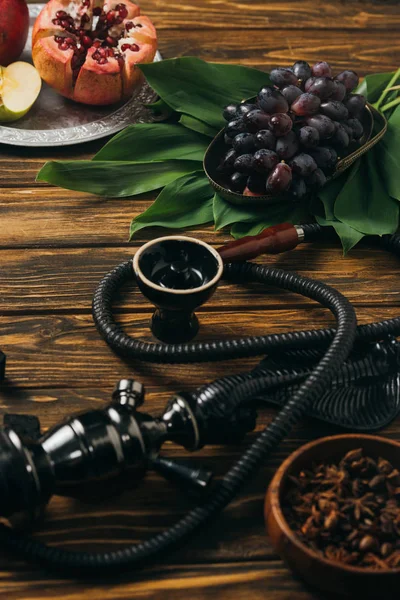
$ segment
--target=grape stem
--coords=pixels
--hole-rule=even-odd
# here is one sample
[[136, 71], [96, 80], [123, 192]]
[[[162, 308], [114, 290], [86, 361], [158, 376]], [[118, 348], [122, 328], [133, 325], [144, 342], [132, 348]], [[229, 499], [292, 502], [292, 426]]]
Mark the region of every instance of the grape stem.
[[[400, 77], [400, 67], [394, 74], [387, 86], [382, 93], [380, 97], [377, 102], [373, 105], [375, 109], [379, 109], [383, 101], [386, 96], [391, 90], [396, 83], [398, 78]], [[386, 110], [391, 107], [392, 102], [390, 102], [381, 109], [381, 111]], [[397, 101], [392, 101], [396, 102], [397, 105]]]

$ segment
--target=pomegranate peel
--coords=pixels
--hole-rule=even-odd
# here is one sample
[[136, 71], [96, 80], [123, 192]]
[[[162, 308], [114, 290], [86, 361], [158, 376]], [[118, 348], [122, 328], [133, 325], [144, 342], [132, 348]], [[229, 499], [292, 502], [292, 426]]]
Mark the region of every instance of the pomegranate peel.
[[81, 103], [96, 105], [106, 105], [126, 100], [131, 96], [135, 88], [142, 84], [143, 77], [141, 71], [135, 66], [140, 63], [153, 61], [157, 47], [157, 35], [154, 26], [148, 17], [140, 15], [140, 8], [129, 0], [123, 2], [98, 0], [51, 0], [40, 13], [33, 30], [33, 61], [44, 81], [64, 96]]

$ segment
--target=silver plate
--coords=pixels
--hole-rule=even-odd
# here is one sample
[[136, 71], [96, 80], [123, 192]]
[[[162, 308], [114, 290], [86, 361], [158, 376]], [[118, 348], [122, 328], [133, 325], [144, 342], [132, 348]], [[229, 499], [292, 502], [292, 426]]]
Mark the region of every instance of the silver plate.
[[[46, 84], [43, 83], [42, 89], [36, 102], [27, 115], [18, 121], [7, 126], [0, 126], [0, 143], [18, 146], [45, 147], [63, 146], [86, 142], [102, 138], [120, 131], [129, 124], [141, 122], [152, 122], [151, 112], [145, 108], [143, 104], [153, 102], [156, 95], [146, 82], [129, 101], [121, 106], [94, 107], [77, 104], [62, 97]], [[29, 8], [30, 18], [30, 31], [27, 43], [20, 60], [31, 62], [31, 35], [33, 24], [44, 4], [30, 4]], [[161, 55], [157, 52], [154, 62], [161, 61]]]

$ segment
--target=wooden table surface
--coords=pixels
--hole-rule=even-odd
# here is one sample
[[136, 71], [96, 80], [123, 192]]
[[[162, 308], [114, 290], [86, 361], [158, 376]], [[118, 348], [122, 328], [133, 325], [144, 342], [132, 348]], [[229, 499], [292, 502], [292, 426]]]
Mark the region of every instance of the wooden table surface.
[[[119, 378], [136, 377], [147, 386], [146, 410], [156, 415], [173, 391], [193, 388], [222, 374], [234, 373], [255, 363], [245, 360], [195, 366], [162, 366], [126, 363], [117, 358], [99, 337], [91, 319], [91, 297], [98, 280], [115, 265], [132, 256], [139, 244], [165, 231], [140, 231], [131, 245], [127, 241], [130, 220], [154, 200], [152, 193], [136, 199], [108, 200], [35, 183], [35, 174], [48, 158], [90, 158], [102, 145], [98, 143], [44, 151], [0, 146], [0, 347], [8, 355], [8, 381], [0, 392], [1, 411], [38, 415], [45, 429], [75, 411], [104, 405]], [[143, 9], [157, 25], [162, 56], [195, 55], [208, 60], [248, 65], [267, 70], [276, 65], [288, 65], [299, 59], [327, 59], [335, 69], [353, 68], [361, 74], [392, 70], [400, 64], [400, 11], [399, 2], [294, 0], [279, 2], [248, 0], [187, 0], [183, 3], [160, 0], [142, 0]], [[263, 530], [263, 499], [269, 481], [280, 462], [303, 442], [333, 431], [324, 425], [310, 422], [298, 427], [270, 458], [259, 473], [214, 523], [164, 563], [116, 580], [81, 582], [60, 578], [9, 556], [1, 555], [0, 598], [24, 600], [51, 598], [100, 600], [216, 598], [220, 600], [260, 599], [281, 600], [307, 600], [323, 598], [294, 579], [271, 547]], [[136, 491], [93, 503], [54, 498], [34, 534], [37, 538], [57, 546], [78, 549], [113, 549], [148, 537], [174, 523], [194, 502], [152, 472]], [[303, 248], [265, 262], [315, 277], [335, 286], [355, 304], [360, 323], [399, 314], [399, 268], [396, 259], [364, 245], [343, 260], [338, 244]], [[333, 319], [313, 302], [273, 290], [230, 288], [224, 283], [210, 302], [200, 312], [203, 338], [222, 338], [240, 334], [276, 332], [329, 325]], [[151, 306], [133, 289], [118, 303], [118, 318], [134, 336], [150, 339], [148, 327]], [[193, 463], [210, 466], [220, 476], [244, 450], [245, 444], [237, 447], [209, 447], [193, 456]], [[228, 239], [227, 232], [216, 234], [204, 226], [191, 234], [216, 245]], [[266, 425], [276, 412], [272, 409], [260, 411], [259, 428]], [[180, 448], [168, 444], [164, 454], [174, 457], [188, 457]], [[394, 422], [384, 433], [400, 440], [400, 424]]]

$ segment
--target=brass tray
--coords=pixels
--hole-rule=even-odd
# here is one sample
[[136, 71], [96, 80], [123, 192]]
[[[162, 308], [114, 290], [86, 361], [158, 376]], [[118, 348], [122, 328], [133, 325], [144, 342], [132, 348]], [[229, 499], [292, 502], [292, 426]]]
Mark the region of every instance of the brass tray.
[[[232, 191], [224, 187], [219, 183], [221, 176], [217, 171], [217, 167], [224, 152], [226, 152], [226, 146], [224, 142], [224, 128], [216, 136], [211, 143], [206, 151], [204, 158], [203, 165], [204, 170], [212, 186], [221, 196], [232, 204], [245, 206], [252, 205], [262, 205], [279, 203], [285, 200], [285, 195], [271, 195], [267, 194], [255, 197], [243, 195]], [[327, 179], [329, 180], [338, 177], [341, 173], [347, 169], [361, 156], [381, 140], [387, 129], [387, 122], [385, 117], [371, 105], [367, 103], [362, 119], [365, 133], [361, 139], [361, 146], [359, 145], [349, 154], [338, 161], [334, 174]], [[251, 102], [255, 98], [248, 100]]]

